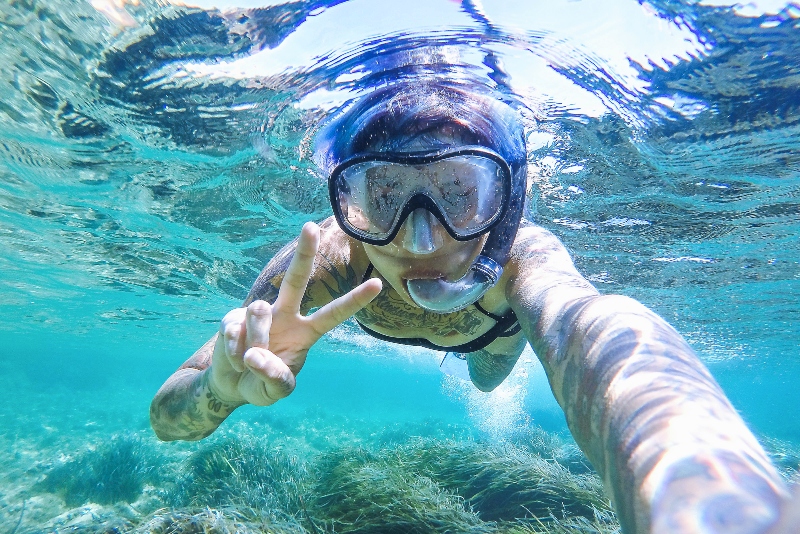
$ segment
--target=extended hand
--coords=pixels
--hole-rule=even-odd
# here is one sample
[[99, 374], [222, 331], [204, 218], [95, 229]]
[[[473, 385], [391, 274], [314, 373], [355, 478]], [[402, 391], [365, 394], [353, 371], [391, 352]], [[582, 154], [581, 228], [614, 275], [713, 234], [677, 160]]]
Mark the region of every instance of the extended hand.
[[381, 290], [380, 279], [370, 279], [307, 317], [300, 314], [300, 306], [312, 269], [320, 238], [318, 225], [307, 222], [302, 229], [295, 253], [282, 281], [278, 296], [273, 306], [264, 301], [255, 301], [246, 308], [233, 309], [222, 320], [212, 359], [210, 385], [217, 396], [224, 402], [239, 403], [245, 402], [261, 406], [269, 405], [289, 395], [295, 387], [295, 377], [304, 365], [308, 351], [318, 339], [368, 304]]

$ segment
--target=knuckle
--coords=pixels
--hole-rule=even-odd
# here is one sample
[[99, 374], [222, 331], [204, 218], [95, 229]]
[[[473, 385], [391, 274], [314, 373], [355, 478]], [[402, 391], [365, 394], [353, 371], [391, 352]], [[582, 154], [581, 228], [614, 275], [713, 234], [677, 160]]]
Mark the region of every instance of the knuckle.
[[293, 274], [286, 277], [286, 280], [289, 285], [294, 288], [298, 288], [302, 287], [305, 283], [306, 279], [301, 275], [297, 274]]
[[250, 313], [254, 315], [258, 315], [262, 316], [271, 314], [271, 306], [268, 302], [261, 300], [256, 300], [249, 305], [247, 309]]
[[[294, 388], [294, 381], [290, 371], [288, 369], [284, 370], [273, 370], [267, 373], [269, 378], [269, 382], [270, 396], [274, 398], [283, 398], [291, 394]], [[265, 383], [265, 388], [268, 386]]]
[[344, 305], [340, 305], [335, 307], [332, 311], [332, 316], [336, 322], [340, 323], [343, 322], [349, 318], [350, 314], [348, 314], [346, 309]]
[[242, 329], [240, 324], [235, 323], [231, 322], [232, 323], [222, 324], [222, 333], [225, 339], [225, 340], [229, 341], [238, 339], [241, 333]]
[[275, 383], [283, 383], [286, 379], [286, 370], [284, 369], [277, 368], [277, 366], [271, 365], [264, 370], [265, 376], [270, 382]]
[[289, 396], [292, 392], [294, 388], [293, 384], [286, 382], [278, 382], [276, 383], [272, 383], [270, 388], [271, 390], [268, 394], [270, 398], [275, 399], [281, 399]]
[[298, 267], [302, 266], [304, 267], [313, 264], [316, 254], [316, 250], [311, 247], [307, 247], [309, 248], [298, 249], [296, 253], [296, 259], [299, 260], [300, 265]]
[[243, 319], [244, 308], [238, 308], [228, 312], [223, 318], [220, 324], [220, 332], [224, 333], [227, 328], [231, 325], [237, 325], [241, 323]]

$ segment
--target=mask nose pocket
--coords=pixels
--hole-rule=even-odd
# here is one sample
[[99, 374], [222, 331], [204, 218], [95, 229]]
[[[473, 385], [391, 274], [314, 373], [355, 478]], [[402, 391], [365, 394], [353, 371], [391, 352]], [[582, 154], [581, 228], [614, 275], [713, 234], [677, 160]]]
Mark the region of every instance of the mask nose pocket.
[[431, 212], [423, 208], [416, 208], [408, 217], [405, 223], [405, 234], [403, 240], [403, 247], [410, 252], [417, 254], [429, 254], [435, 251], [442, 246], [443, 242], [442, 233], [439, 222]]

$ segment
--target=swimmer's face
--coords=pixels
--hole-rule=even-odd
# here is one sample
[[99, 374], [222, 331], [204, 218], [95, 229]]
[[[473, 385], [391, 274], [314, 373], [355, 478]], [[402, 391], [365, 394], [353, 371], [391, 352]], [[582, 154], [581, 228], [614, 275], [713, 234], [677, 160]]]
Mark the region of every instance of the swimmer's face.
[[[408, 233], [412, 231], [413, 217], [409, 216], [392, 242], [383, 246], [372, 245], [364, 243], [365, 250], [371, 262], [377, 270], [405, 301], [412, 305], [416, 306], [408, 291], [407, 280], [444, 278], [449, 281], [454, 281], [464, 276], [480, 252], [487, 238], [487, 234], [468, 241], [458, 241], [451, 237], [434, 216], [429, 218], [429, 239], [433, 250], [421, 253], [416, 250]], [[476, 140], [462, 129], [449, 125], [444, 125], [434, 131], [426, 132], [425, 136], [411, 140], [400, 147], [392, 146], [394, 150], [414, 151], [430, 149], [432, 142], [447, 146], [454, 146], [476, 144]], [[379, 151], [384, 147], [379, 145], [368, 148]]]

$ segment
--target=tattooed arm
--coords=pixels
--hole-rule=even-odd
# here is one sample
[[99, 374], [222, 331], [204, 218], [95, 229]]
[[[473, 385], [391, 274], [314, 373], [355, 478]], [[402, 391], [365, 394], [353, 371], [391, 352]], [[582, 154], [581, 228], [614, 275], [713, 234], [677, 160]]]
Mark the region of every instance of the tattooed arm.
[[[151, 403], [150, 412], [151, 425], [159, 439], [167, 441], [178, 440], [199, 440], [209, 435], [238, 407], [246, 403], [242, 401], [223, 401], [209, 386], [209, 374], [205, 372], [212, 362], [212, 356], [220, 334], [219, 331], [189, 358], [162, 386]], [[255, 282], [246, 300], [245, 306], [258, 299], [272, 304], [277, 297], [281, 279], [288, 267], [297, 245], [297, 239], [282, 248], [264, 268]]]
[[[380, 290], [381, 282], [374, 279], [358, 286], [351, 266], [349, 241], [327, 221], [321, 229], [311, 223], [304, 226], [300, 238], [283, 249], [271, 260], [258, 278], [245, 303], [247, 307], [230, 311], [222, 321], [219, 333], [213, 337], [176, 371], [159, 390], [150, 405], [151, 425], [161, 440], [197, 440], [211, 434], [237, 407], [247, 403], [265, 407], [290, 394], [294, 390], [296, 376], [303, 366], [309, 349], [324, 334], [367, 304]], [[313, 307], [322, 307], [310, 316], [304, 314]]]
[[242, 402], [225, 402], [209, 388], [209, 375], [204, 372], [210, 365], [214, 348], [218, 335], [215, 335], [179, 368], [160, 388], [150, 406], [150, 415], [151, 425], [159, 439], [166, 441], [179, 440], [199, 440], [211, 434]]
[[[212, 362], [212, 356], [220, 334], [218, 332], [189, 358], [161, 387], [151, 403], [150, 412], [151, 425], [159, 439], [166, 441], [179, 440], [199, 440], [209, 435], [238, 407], [246, 403], [242, 401], [223, 401], [209, 386], [209, 374], [205, 372]], [[262, 271], [253, 286], [246, 300], [246, 305], [258, 299], [273, 303], [278, 294], [278, 287], [291, 259], [297, 244], [296, 240], [282, 248]]]
[[509, 266], [508, 301], [515, 311], [525, 333], [545, 369], [554, 395], [563, 409], [572, 435], [603, 478], [626, 533], [665, 532], [696, 533], [761, 532], [777, 520], [782, 499], [788, 494], [782, 479], [713, 378], [680, 334], [656, 314], [632, 299], [616, 295], [601, 296], [575, 269], [565, 247], [547, 230], [529, 226], [520, 230]]

